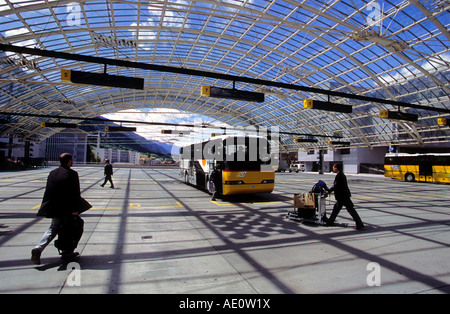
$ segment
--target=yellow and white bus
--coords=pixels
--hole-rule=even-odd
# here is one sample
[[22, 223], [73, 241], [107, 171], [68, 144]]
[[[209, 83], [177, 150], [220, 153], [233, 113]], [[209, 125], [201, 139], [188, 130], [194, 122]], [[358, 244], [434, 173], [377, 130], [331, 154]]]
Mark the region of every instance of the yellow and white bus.
[[269, 193], [273, 191], [275, 182], [274, 164], [276, 160], [270, 152], [270, 144], [266, 137], [257, 136], [223, 135], [211, 139], [206, 141], [181, 148], [180, 155], [180, 175], [185, 183], [192, 185], [210, 192], [213, 192], [212, 186], [210, 182], [210, 176], [217, 164], [220, 164], [222, 171], [222, 195], [231, 195], [261, 193]]
[[394, 153], [390, 153], [385, 155], [384, 171], [385, 169], [385, 177], [404, 180], [408, 182], [416, 181], [421, 182], [446, 183], [450, 183], [450, 154], [446, 153], [437, 154], [414, 154]]

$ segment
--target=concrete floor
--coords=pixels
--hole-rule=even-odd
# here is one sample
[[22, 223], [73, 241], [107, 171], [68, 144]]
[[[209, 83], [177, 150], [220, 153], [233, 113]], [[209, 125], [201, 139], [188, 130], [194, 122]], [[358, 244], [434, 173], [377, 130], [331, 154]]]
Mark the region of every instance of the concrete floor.
[[[49, 225], [49, 219], [36, 217], [50, 168], [25, 171], [0, 173], [0, 293], [69, 293], [229, 294], [368, 293], [450, 293], [450, 194], [448, 185], [401, 182], [372, 175], [347, 175], [356, 208], [367, 227], [364, 231], [356, 231], [348, 213], [343, 209], [337, 219], [341, 226], [326, 227], [286, 220], [286, 214], [293, 209], [293, 193], [309, 192], [314, 183], [321, 179], [331, 186], [335, 174], [293, 173], [276, 174], [276, 187], [274, 193], [238, 197], [212, 202], [209, 195], [181, 182], [176, 169], [150, 168], [117, 168], [113, 179], [117, 189], [102, 188], [102, 167], [73, 167], [80, 175], [82, 194], [94, 207], [82, 215], [85, 222], [85, 231], [77, 250], [82, 256], [69, 266], [62, 265], [57, 252], [52, 243], [43, 253], [40, 267], [30, 262], [30, 252]], [[333, 196], [328, 202], [328, 214], [334, 202]]]

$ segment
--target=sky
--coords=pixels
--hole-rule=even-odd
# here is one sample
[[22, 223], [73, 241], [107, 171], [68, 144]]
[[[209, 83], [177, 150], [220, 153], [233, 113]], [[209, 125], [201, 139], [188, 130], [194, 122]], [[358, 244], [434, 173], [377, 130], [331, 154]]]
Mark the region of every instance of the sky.
[[[217, 133], [222, 130], [214, 127], [220, 127], [231, 128], [230, 126], [212, 118], [203, 115], [187, 113], [173, 109], [156, 108], [152, 109], [131, 109], [105, 115], [101, 116], [111, 120], [120, 120], [146, 122], [171, 123], [180, 124], [192, 124], [198, 127], [164, 126], [157, 125], [133, 124], [127, 124], [123, 123], [123, 126], [132, 126], [137, 128], [136, 133], [145, 138], [151, 140], [157, 140], [161, 142], [172, 143], [177, 146], [181, 147], [193, 143], [209, 139], [212, 133]], [[180, 134], [161, 134], [161, 130], [183, 131], [191, 134], [183, 134], [181, 137]], [[211, 127], [205, 128], [199, 127], [206, 122]]]

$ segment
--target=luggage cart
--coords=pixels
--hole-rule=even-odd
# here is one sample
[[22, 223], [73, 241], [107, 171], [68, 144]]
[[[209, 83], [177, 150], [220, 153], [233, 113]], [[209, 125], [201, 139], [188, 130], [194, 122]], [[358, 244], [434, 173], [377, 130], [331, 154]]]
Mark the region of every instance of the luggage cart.
[[287, 213], [286, 218], [293, 221], [314, 223], [319, 225], [323, 225], [326, 223], [322, 219], [326, 213], [326, 197], [324, 193], [313, 193], [309, 192], [309, 193], [298, 194], [294, 194], [294, 211]]

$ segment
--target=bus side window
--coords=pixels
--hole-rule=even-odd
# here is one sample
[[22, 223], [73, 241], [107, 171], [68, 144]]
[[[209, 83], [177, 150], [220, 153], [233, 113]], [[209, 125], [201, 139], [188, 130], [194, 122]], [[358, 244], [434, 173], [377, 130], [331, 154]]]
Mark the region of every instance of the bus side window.
[[419, 175], [424, 176], [432, 176], [432, 165], [431, 158], [424, 157], [419, 159]]

